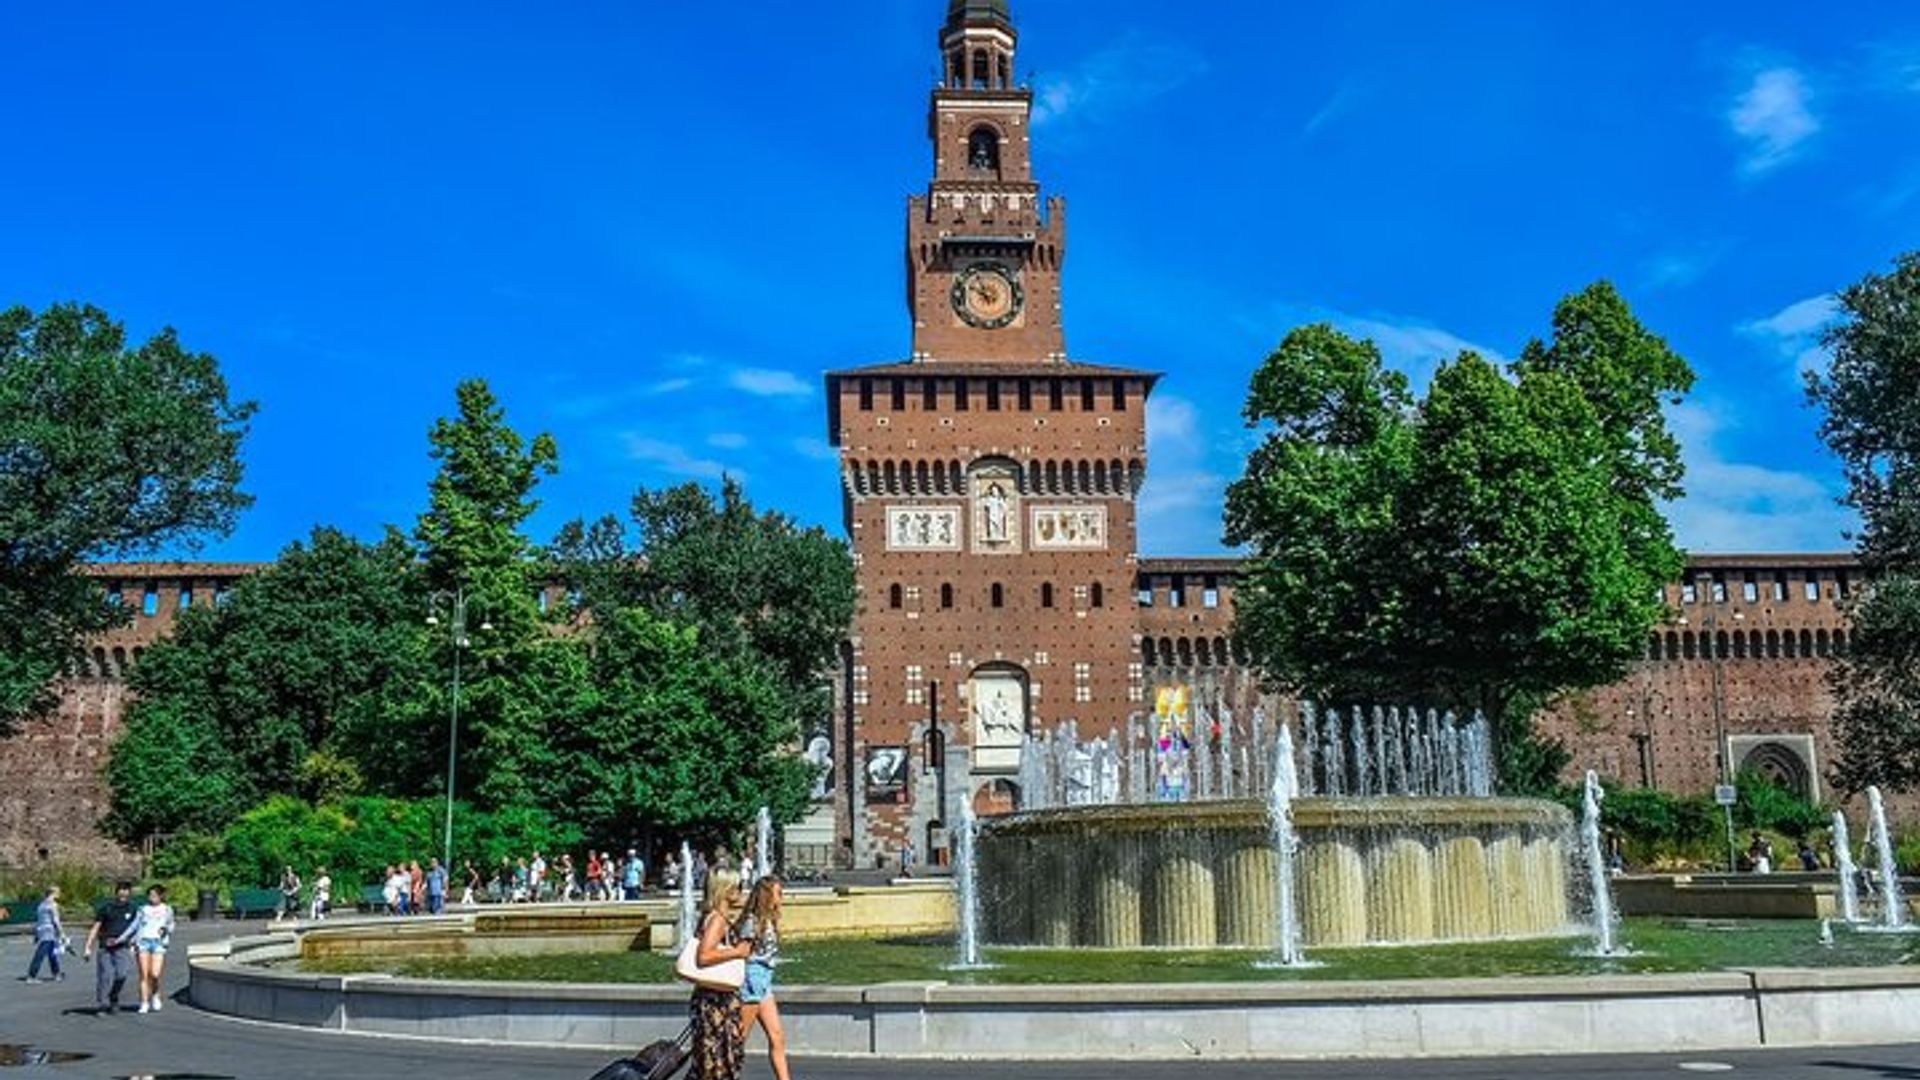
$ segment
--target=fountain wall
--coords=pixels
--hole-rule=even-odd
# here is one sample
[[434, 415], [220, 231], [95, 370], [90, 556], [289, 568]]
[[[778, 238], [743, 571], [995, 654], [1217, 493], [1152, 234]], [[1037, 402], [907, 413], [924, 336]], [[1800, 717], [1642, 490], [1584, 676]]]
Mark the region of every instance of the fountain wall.
[[[1275, 858], [1266, 805], [1253, 799], [1194, 803], [1074, 807], [1026, 812], [984, 823], [977, 841], [984, 936], [992, 944], [1089, 947], [1272, 948], [1276, 931]], [[1541, 936], [1565, 931], [1572, 921], [1566, 889], [1572, 816], [1558, 804], [1521, 798], [1299, 798], [1292, 806], [1300, 846], [1296, 864], [1302, 938], [1308, 947]]]

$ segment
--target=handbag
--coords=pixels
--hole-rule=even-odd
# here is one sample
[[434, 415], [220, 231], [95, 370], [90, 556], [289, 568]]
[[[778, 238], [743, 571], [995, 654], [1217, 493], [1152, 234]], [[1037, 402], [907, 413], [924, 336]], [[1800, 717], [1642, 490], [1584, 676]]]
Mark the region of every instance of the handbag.
[[683, 945], [674, 965], [676, 977], [702, 988], [726, 991], [738, 991], [742, 985], [745, 977], [745, 960], [736, 958], [703, 968], [697, 962], [699, 938], [693, 936]]

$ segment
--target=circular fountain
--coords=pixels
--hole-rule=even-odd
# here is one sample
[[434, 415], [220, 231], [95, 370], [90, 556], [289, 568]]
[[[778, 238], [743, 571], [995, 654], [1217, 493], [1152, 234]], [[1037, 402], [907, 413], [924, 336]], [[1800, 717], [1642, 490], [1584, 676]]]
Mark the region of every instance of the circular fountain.
[[1551, 801], [1493, 797], [1485, 726], [1413, 710], [1323, 711], [1301, 708], [1304, 755], [1297, 771], [1290, 725], [1255, 716], [1236, 740], [1252, 752], [1234, 756], [1235, 726], [1230, 717], [1197, 719], [1198, 736], [1182, 736], [1176, 721], [1144, 741], [1138, 733], [1081, 743], [1070, 729], [1030, 744], [1022, 763], [1023, 789], [1041, 806], [983, 823], [972, 843], [976, 856], [982, 938], [995, 945], [1270, 949], [1283, 962], [1296, 962], [1298, 947], [1497, 939], [1565, 933], [1572, 922], [1567, 890], [1573, 817]]

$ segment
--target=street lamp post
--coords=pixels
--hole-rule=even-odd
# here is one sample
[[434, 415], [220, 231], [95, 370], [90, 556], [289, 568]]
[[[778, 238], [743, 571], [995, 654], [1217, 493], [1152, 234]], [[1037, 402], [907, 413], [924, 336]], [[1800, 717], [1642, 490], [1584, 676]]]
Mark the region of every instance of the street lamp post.
[[[457, 587], [450, 593], [436, 592], [431, 599], [426, 624], [432, 629], [440, 626], [439, 612], [444, 609], [449, 614], [448, 629], [453, 652], [446, 782], [446, 797], [442, 867], [449, 876], [453, 874], [452, 845], [462, 652], [470, 645], [467, 629], [467, 605], [463, 587]], [[479, 629], [484, 632], [492, 631], [492, 624], [484, 617]]]

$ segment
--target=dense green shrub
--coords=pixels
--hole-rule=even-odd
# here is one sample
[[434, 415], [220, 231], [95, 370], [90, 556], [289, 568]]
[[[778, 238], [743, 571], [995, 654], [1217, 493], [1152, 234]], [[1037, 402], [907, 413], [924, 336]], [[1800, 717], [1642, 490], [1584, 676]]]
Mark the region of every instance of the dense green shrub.
[[[291, 864], [304, 881], [310, 879], [318, 867], [326, 867], [334, 878], [336, 896], [346, 896], [357, 884], [376, 882], [386, 866], [414, 859], [424, 864], [442, 851], [445, 803], [434, 799], [408, 800], [379, 797], [354, 797], [316, 806], [287, 796], [276, 796], [246, 812], [222, 835], [217, 859], [228, 871], [228, 882], [237, 887], [266, 887], [277, 883], [284, 868]], [[567, 850], [581, 841], [578, 829], [557, 822], [543, 808], [505, 807], [493, 812], [478, 812], [463, 803], [455, 803], [455, 861], [471, 858], [484, 867], [506, 856], [524, 856], [536, 849], [549, 852]], [[214, 852], [203, 852], [210, 863], [217, 857]]]

